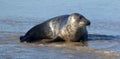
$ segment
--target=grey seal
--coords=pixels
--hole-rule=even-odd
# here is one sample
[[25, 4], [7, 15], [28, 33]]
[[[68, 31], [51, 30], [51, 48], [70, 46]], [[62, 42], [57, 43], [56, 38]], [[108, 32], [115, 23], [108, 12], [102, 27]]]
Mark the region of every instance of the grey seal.
[[90, 25], [90, 21], [87, 19], [82, 15], [78, 13], [73, 13], [69, 15], [63, 15], [52, 18], [42, 23], [35, 26], [28, 31], [24, 36], [20, 36], [20, 42], [26, 42], [24, 41], [29, 42], [34, 42], [40, 40], [50, 39], [51, 40], [47, 42], [51, 42], [61, 41], [72, 42], [83, 42], [87, 41], [88, 37], [88, 32], [86, 28], [86, 26]]

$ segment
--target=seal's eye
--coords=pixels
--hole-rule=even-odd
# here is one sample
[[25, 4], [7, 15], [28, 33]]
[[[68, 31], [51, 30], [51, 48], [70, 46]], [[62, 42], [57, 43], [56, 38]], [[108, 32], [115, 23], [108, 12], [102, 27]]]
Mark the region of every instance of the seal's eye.
[[82, 19], [83, 17], [84, 16], [80, 16], [79, 19]]

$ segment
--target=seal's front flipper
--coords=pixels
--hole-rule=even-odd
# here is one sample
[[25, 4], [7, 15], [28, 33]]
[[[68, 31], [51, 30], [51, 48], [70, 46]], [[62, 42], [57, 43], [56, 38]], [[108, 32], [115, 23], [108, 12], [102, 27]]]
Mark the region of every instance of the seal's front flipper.
[[48, 43], [59, 42], [63, 42], [64, 40], [60, 37], [59, 36], [54, 39], [47, 42]]
[[80, 43], [82, 43], [82, 46], [88, 46], [88, 35], [86, 35], [82, 36], [79, 40], [80, 40]]

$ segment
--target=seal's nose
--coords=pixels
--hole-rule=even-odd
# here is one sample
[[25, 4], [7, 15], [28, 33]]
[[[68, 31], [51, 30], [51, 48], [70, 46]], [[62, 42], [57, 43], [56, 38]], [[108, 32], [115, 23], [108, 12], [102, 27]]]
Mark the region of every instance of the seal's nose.
[[84, 20], [85, 24], [89, 26], [91, 23], [89, 20]]
[[90, 25], [92, 23], [88, 20], [86, 25]]

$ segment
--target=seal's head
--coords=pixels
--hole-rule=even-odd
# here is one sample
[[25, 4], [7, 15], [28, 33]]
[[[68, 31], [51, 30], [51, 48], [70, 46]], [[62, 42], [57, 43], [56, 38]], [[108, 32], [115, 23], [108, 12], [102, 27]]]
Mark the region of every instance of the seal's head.
[[70, 15], [69, 19], [69, 23], [74, 26], [78, 26], [83, 27], [89, 25], [90, 25], [90, 21], [85, 18], [84, 16], [77, 13], [74, 13]]

